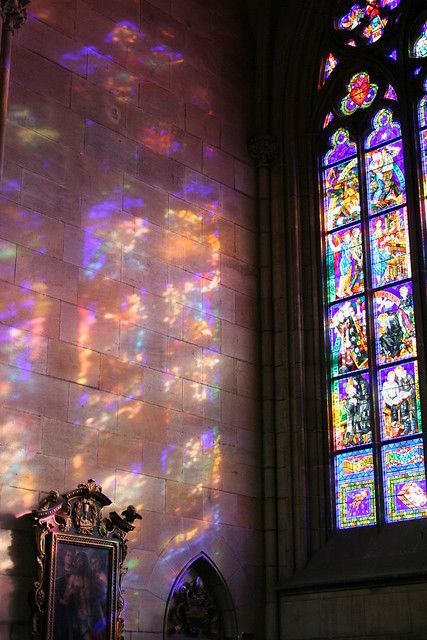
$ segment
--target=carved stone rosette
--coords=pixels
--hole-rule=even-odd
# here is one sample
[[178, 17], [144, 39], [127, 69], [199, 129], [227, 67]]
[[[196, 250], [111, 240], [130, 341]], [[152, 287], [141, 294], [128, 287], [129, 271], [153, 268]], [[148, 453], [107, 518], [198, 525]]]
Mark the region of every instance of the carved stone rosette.
[[273, 164], [278, 154], [278, 146], [277, 141], [272, 135], [260, 135], [251, 139], [248, 144], [248, 151], [254, 162], [257, 167], [268, 167]]
[[5, 26], [12, 31], [14, 31], [18, 29], [26, 22], [27, 16], [26, 6], [30, 3], [30, 0], [0, 0], [0, 16]]
[[[87, 595], [86, 609], [90, 600], [97, 601], [98, 610], [104, 609], [105, 630], [102, 636], [108, 640], [122, 640], [124, 623], [122, 616], [124, 601], [120, 582], [127, 569], [122, 566], [127, 554], [127, 534], [134, 529], [133, 520], [142, 518], [131, 504], [121, 515], [114, 512], [103, 518], [102, 509], [112, 503], [94, 480], [90, 479], [73, 490], [61, 495], [55, 491], [51, 491], [31, 514], [36, 536], [37, 576], [33, 585], [33, 639], [38, 640], [52, 640], [58, 636], [58, 628], [64, 624], [64, 612], [68, 606], [68, 621], [80, 611], [72, 600], [76, 593], [91, 584], [94, 592]], [[74, 565], [69, 559], [69, 567], [60, 566], [59, 553], [74, 555]], [[95, 563], [104, 560], [106, 565], [102, 570]], [[99, 594], [96, 588], [98, 579], [102, 587]], [[89, 566], [88, 557], [94, 561], [94, 568]], [[90, 615], [84, 624], [90, 625]], [[68, 629], [63, 628], [65, 638]]]

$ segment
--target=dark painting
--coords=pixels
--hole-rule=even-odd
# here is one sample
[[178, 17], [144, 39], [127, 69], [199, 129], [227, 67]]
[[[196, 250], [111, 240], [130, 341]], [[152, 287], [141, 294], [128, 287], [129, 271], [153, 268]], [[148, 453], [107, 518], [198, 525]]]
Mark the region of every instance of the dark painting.
[[53, 634], [54, 640], [107, 640], [108, 636], [109, 599], [110, 549], [104, 547], [86, 546], [62, 542], [58, 542], [57, 557], [54, 579], [54, 601]]

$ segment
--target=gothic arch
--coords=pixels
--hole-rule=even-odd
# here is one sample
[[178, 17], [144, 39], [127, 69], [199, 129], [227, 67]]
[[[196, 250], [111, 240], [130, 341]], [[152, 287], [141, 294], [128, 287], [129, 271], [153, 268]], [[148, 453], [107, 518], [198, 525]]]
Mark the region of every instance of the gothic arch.
[[172, 538], [161, 552], [154, 565], [141, 604], [141, 614], [143, 629], [150, 628], [160, 635], [164, 633], [167, 607], [173, 587], [186, 570], [194, 565], [201, 574], [202, 579], [206, 579], [223, 611], [226, 619], [224, 640], [237, 638], [237, 631], [251, 631], [255, 620], [259, 617], [259, 612], [254, 611], [251, 599], [255, 589], [263, 589], [257, 580], [245, 571], [244, 544], [242, 549], [231, 547], [223, 536], [219, 535], [214, 531], [202, 530], [195, 536], [179, 534]]
[[[175, 580], [170, 592], [165, 612], [164, 627], [164, 637], [175, 637], [172, 631], [174, 624], [183, 625], [183, 632], [176, 634], [177, 638], [186, 638], [185, 630], [187, 614], [191, 615], [189, 609], [198, 600], [203, 602], [201, 608], [206, 617], [204, 621], [208, 629], [218, 634], [218, 640], [231, 640], [237, 636], [237, 625], [234, 606], [229, 589], [221, 573], [214, 563], [205, 553], [201, 552], [185, 566]], [[180, 589], [193, 592], [198, 590], [201, 595], [197, 598], [193, 596], [188, 603], [188, 608], [184, 602], [184, 598], [180, 597]]]

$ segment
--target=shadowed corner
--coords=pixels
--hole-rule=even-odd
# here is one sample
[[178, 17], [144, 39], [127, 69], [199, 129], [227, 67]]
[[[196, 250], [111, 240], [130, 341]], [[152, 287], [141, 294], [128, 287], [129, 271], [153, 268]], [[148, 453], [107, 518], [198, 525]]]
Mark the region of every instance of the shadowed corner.
[[32, 623], [31, 625], [32, 611], [31, 601], [33, 581], [36, 575], [36, 560], [34, 536], [30, 514], [25, 514], [18, 517], [11, 513], [2, 513], [0, 517], [0, 545], [3, 559], [0, 568], [1, 577], [0, 584], [0, 606], [4, 613], [3, 619], [9, 621], [0, 627], [0, 637], [8, 637], [14, 640], [27, 640], [31, 637]]

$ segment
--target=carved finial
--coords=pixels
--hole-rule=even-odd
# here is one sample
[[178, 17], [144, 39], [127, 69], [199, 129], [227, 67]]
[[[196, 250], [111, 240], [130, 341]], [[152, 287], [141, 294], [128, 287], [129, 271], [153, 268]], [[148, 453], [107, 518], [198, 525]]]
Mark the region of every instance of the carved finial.
[[7, 28], [13, 31], [18, 29], [26, 22], [27, 14], [26, 6], [29, 4], [30, 0], [0, 0], [0, 16]]
[[78, 486], [79, 489], [86, 489], [89, 494], [93, 494], [98, 492], [102, 494], [102, 487], [97, 485], [95, 481], [93, 479], [89, 479], [86, 483], [80, 483]]
[[248, 150], [257, 167], [264, 167], [272, 165], [278, 154], [278, 145], [276, 139], [272, 136], [267, 134], [258, 136], [251, 139], [248, 144]]
[[142, 520], [142, 516], [138, 513], [133, 505], [129, 505], [126, 510], [121, 513], [121, 514], [125, 519], [128, 523], [132, 524], [136, 518], [137, 519]]

